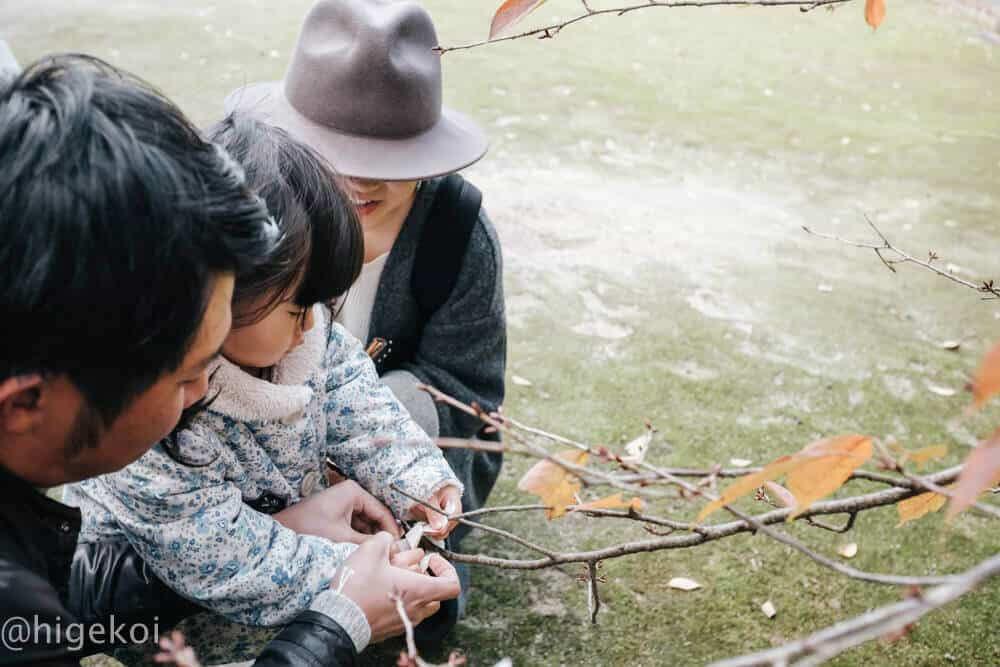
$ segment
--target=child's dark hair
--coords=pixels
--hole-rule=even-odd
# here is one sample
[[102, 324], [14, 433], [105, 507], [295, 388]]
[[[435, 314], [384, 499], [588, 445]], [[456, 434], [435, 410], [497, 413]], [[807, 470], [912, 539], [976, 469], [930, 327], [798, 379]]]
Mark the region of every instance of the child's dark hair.
[[278, 302], [290, 297], [303, 308], [342, 296], [359, 276], [363, 261], [363, 233], [353, 207], [335, 181], [335, 174], [321, 156], [280, 129], [245, 114], [233, 114], [209, 129], [208, 137], [223, 147], [244, 168], [248, 185], [264, 199], [283, 235], [269, 261], [238, 277], [234, 291], [233, 328], [250, 325], [266, 316]]

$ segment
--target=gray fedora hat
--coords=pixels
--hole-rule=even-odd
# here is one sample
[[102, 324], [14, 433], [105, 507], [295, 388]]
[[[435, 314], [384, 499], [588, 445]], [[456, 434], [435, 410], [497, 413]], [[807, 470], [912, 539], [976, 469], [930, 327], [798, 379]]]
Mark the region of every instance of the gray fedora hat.
[[284, 81], [253, 84], [234, 91], [225, 99], [226, 112], [246, 111], [284, 129], [325, 156], [340, 174], [378, 180], [419, 180], [454, 172], [475, 162], [485, 154], [489, 142], [480, 127], [465, 115], [443, 108], [440, 55], [433, 49], [439, 43], [428, 11], [410, 0], [321, 0], [307, 13]]

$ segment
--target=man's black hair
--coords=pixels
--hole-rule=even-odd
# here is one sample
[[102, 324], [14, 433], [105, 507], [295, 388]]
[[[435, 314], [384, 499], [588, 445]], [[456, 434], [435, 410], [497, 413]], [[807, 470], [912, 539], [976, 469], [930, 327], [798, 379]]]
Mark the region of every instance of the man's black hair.
[[201, 324], [216, 275], [227, 272], [244, 273], [267, 258], [277, 233], [261, 200], [247, 188], [242, 171], [219, 147], [205, 140], [177, 107], [149, 85], [97, 59], [77, 54], [42, 58], [0, 89], [0, 379], [34, 372], [68, 377], [108, 424], [163, 375], [179, 367]]
[[283, 130], [243, 113], [228, 116], [207, 131], [209, 138], [221, 145], [245, 170], [248, 185], [264, 199], [281, 230], [281, 240], [270, 259], [238, 279], [234, 292], [234, 327], [247, 326], [267, 315], [279, 301], [290, 299], [303, 308], [330, 301], [344, 294], [359, 276], [364, 258], [364, 237], [353, 206], [336, 183], [336, 175], [326, 161], [309, 147], [295, 140]]

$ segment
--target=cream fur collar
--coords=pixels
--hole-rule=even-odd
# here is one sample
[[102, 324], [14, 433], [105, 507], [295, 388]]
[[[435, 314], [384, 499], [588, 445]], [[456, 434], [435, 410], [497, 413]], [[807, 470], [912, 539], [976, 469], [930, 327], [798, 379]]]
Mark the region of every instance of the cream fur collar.
[[210, 409], [239, 421], [279, 420], [294, 416], [303, 411], [312, 399], [315, 391], [305, 384], [322, 364], [327, 342], [327, 311], [318, 304], [314, 307], [314, 326], [305, 336], [302, 344], [282, 359], [275, 368], [273, 383], [254, 377], [225, 358], [220, 359], [210, 383], [209, 396], [218, 394]]

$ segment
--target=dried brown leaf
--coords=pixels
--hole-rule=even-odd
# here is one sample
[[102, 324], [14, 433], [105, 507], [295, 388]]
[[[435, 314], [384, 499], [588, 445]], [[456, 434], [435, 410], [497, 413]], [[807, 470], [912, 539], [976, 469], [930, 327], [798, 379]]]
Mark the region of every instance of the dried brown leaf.
[[886, 10], [885, 7], [885, 0], [867, 0], [865, 7], [865, 20], [873, 29], [877, 29], [884, 19]]
[[977, 409], [995, 395], [1000, 389], [1000, 343], [997, 343], [990, 351], [983, 360], [972, 383], [973, 403], [969, 411]]
[[962, 470], [955, 485], [947, 517], [951, 519], [974, 503], [979, 495], [991, 487], [1000, 484], [1000, 428], [990, 438], [980, 443], [970, 454], [964, 463]]
[[490, 29], [489, 38], [493, 39], [543, 4], [546, 0], [506, 0], [497, 10], [492, 20]]
[[931, 491], [917, 495], [898, 502], [897, 507], [900, 519], [897, 527], [901, 526], [908, 522], [916, 520], [929, 513], [938, 511], [945, 504], [947, 497], [941, 494]]
[[[550, 506], [546, 517], [553, 519], [565, 514], [568, 506], [576, 503], [575, 495], [583, 487], [578, 477], [548, 459], [537, 462], [522, 478], [518, 484], [518, 489], [538, 496], [543, 503]], [[568, 463], [584, 466], [589, 454], [585, 451], [575, 449], [558, 452], [555, 457]]]

